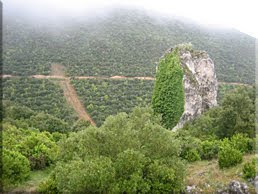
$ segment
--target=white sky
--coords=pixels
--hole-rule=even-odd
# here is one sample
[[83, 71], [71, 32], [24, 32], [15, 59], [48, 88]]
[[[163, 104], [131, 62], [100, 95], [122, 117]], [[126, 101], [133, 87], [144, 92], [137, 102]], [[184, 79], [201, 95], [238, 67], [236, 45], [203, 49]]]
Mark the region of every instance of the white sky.
[[[81, 12], [89, 12], [94, 14], [94, 10], [99, 10], [99, 8], [103, 8], [115, 5], [124, 5], [139, 6], [151, 11], [155, 11], [163, 13], [186, 17], [196, 21], [202, 24], [206, 24], [214, 26], [219, 25], [223, 27], [232, 27], [237, 29], [254, 37], [258, 38], [258, 0], [3, 0], [3, 4], [8, 1], [12, 7], [14, 4], [19, 8], [30, 6], [32, 8], [38, 8], [42, 9], [47, 8], [48, 10], [70, 14], [77, 14]], [[12, 1], [13, 5], [11, 5]]]

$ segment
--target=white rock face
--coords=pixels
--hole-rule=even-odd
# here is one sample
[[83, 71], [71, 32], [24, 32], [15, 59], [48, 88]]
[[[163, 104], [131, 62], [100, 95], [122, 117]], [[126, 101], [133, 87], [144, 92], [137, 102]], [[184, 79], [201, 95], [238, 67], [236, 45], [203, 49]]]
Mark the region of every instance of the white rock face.
[[216, 76], [213, 62], [209, 56], [205, 51], [191, 51], [184, 49], [180, 49], [180, 53], [179, 51], [181, 61], [181, 65], [185, 73], [183, 79], [184, 90], [185, 94], [185, 98], [184, 111], [177, 125], [172, 129], [175, 130], [182, 127], [186, 122], [191, 120], [195, 118], [204, 112], [204, 111], [217, 105], [217, 92], [218, 84]]

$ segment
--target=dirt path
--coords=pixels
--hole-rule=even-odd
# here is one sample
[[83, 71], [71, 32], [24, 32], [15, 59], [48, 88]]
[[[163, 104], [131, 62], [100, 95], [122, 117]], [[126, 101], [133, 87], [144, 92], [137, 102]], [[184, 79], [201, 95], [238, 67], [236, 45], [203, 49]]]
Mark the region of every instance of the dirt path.
[[37, 78], [51, 78], [62, 79], [58, 81], [59, 85], [60, 85], [64, 92], [64, 95], [68, 103], [71, 104], [74, 109], [80, 118], [88, 121], [94, 126], [96, 126], [96, 124], [90, 116], [86, 111], [84, 107], [80, 101], [75, 90], [70, 82], [70, 79], [66, 77], [65, 78], [64, 67], [58, 64], [53, 64], [51, 68], [51, 76], [48, 76], [36, 75], [32, 77]]
[[[73, 76], [73, 78], [78, 79], [90, 79], [107, 80], [138, 80], [155, 80], [155, 78], [153, 77], [135, 77], [117, 76], [108, 77], [106, 76]], [[50, 74], [52, 75], [33, 75], [28, 77], [30, 77], [40, 79], [54, 79], [69, 80], [70, 78], [71, 77], [66, 77], [63, 75], [56, 75]], [[252, 84], [248, 84], [237, 82], [217, 82], [220, 84], [228, 84], [232, 85], [247, 86], [252, 86]], [[4, 78], [19, 77], [21, 76], [7, 75], [3, 75], [0, 77]]]
[[239, 86], [245, 86], [250, 87], [253, 85], [249, 84], [242, 83], [234, 82], [219, 82], [219, 84], [224, 85], [222, 84], [227, 84]]
[[88, 121], [94, 126], [96, 126], [96, 124], [90, 116], [86, 111], [83, 106], [79, 99], [75, 90], [68, 79], [66, 80], [60, 80], [59, 83], [64, 92], [64, 95], [68, 103], [70, 103], [73, 107], [74, 109], [77, 113], [80, 118]]

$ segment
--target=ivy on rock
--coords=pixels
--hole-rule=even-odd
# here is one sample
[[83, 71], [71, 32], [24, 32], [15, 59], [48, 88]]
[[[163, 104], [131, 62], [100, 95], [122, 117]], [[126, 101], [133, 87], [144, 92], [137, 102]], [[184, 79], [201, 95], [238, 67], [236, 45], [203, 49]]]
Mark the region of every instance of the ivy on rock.
[[171, 52], [166, 54], [161, 60], [158, 66], [154, 88], [152, 99], [152, 106], [155, 112], [156, 113], [161, 114], [162, 118], [162, 122], [165, 127], [170, 129], [174, 127], [178, 122], [180, 118], [184, 111], [184, 96], [183, 77], [184, 73], [182, 68], [180, 64], [180, 60], [178, 52], [178, 47]]

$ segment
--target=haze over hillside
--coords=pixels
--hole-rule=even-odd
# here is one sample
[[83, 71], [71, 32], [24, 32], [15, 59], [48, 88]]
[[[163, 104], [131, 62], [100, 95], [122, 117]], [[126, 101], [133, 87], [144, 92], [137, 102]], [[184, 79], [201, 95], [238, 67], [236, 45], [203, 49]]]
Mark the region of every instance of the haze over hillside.
[[105, 14], [88, 17], [67, 18], [53, 22], [48, 20], [34, 21], [25, 17], [18, 17], [12, 13], [5, 13], [4, 24], [4, 73], [9, 74], [25, 75], [38, 74], [49, 74], [50, 63], [58, 62], [63, 64], [68, 67], [68, 74], [72, 76], [87, 75], [101, 75], [110, 76], [114, 75], [135, 76], [154, 76], [155, 72], [155, 64], [167, 49], [177, 44], [184, 42], [191, 42], [198, 49], [207, 50], [215, 61], [217, 74], [220, 81], [253, 83], [254, 79], [255, 57], [255, 39], [236, 30], [226, 29], [209, 29], [190, 22], [177, 18], [166, 17], [156, 14], [152, 16], [143, 10], [138, 9], [114, 8]]
[[206, 50], [215, 62], [215, 66], [219, 81], [233, 82], [254, 83], [255, 55], [255, 39], [250, 36], [233, 29], [224, 29], [206, 28], [183, 18], [166, 16], [157, 14], [151, 14], [141, 9], [120, 7], [116, 7], [103, 12], [91, 15], [72, 17], [63, 17], [59, 15], [58, 19], [50, 16], [34, 17], [21, 11], [16, 13], [7, 10], [4, 14], [4, 73], [18, 75], [49, 74], [51, 63], [57, 62], [67, 66], [68, 75], [73, 76], [112, 76], [116, 75], [133, 76], [154, 76], [156, 63], [165, 51], [177, 44], [185, 42], [191, 42], [196, 49]]

